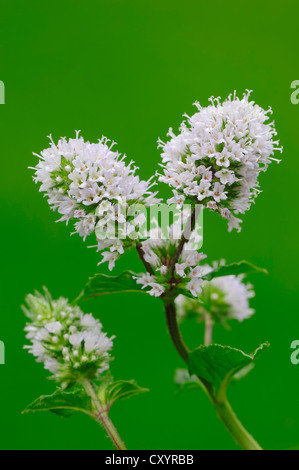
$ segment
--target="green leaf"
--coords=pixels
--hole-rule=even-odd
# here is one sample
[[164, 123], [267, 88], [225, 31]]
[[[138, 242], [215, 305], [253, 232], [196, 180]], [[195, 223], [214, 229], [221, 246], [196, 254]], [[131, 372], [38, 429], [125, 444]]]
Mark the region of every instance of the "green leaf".
[[133, 277], [138, 276], [130, 271], [126, 271], [121, 274], [117, 276], [111, 276], [99, 273], [89, 279], [82, 292], [74, 302], [75, 303], [86, 300], [91, 297], [94, 297], [103, 295], [120, 293], [129, 292], [145, 292], [141, 289], [141, 285], [138, 285]]
[[190, 375], [197, 375], [211, 384], [215, 392], [216, 396], [223, 391], [225, 391], [230, 380], [237, 374], [245, 368], [252, 364], [255, 359], [266, 349], [269, 347], [269, 343], [264, 343], [251, 355], [246, 354], [242, 351], [229, 346], [213, 345], [207, 347], [205, 346], [201, 346], [190, 353], [189, 358], [189, 371]]
[[29, 405], [23, 412], [24, 413], [43, 411], [50, 411], [58, 415], [65, 417], [69, 417], [75, 412], [80, 411], [92, 417], [93, 415], [91, 400], [82, 387], [77, 387], [68, 391], [57, 389], [52, 395], [42, 396]]
[[98, 395], [100, 400], [104, 403], [110, 408], [115, 402], [122, 399], [126, 399], [139, 394], [144, 393], [149, 391], [148, 389], [142, 388], [133, 380], [127, 381], [123, 380], [119, 380], [114, 382], [110, 382], [106, 381], [101, 384], [98, 390]]
[[268, 271], [266, 269], [260, 268], [247, 261], [241, 261], [241, 262], [223, 266], [221, 266], [202, 278], [209, 281], [216, 277], [219, 277], [231, 275], [248, 274], [256, 272], [260, 272], [268, 275]]

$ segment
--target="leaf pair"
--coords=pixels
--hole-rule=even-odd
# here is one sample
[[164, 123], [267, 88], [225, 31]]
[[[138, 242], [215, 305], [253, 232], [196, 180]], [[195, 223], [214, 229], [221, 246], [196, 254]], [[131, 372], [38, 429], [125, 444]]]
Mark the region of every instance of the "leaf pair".
[[[90, 298], [108, 294], [131, 292], [135, 292], [144, 293], [145, 291], [136, 282], [134, 278], [137, 275], [130, 271], [126, 271], [117, 276], [111, 276], [103, 274], [97, 274], [89, 279], [89, 280], [81, 293], [73, 303], [77, 303], [86, 300]], [[203, 279], [209, 281], [216, 277], [221, 277], [231, 275], [247, 274], [255, 272], [259, 272], [268, 273], [265, 269], [260, 268], [246, 261], [241, 262], [219, 267], [203, 277]], [[188, 291], [184, 290], [178, 292], [194, 298]]]
[[[50, 411], [56, 414], [67, 418], [77, 411], [82, 412], [95, 419], [96, 415], [90, 396], [89, 398], [83, 387], [77, 386], [69, 390], [57, 389], [52, 395], [42, 396], [29, 405], [23, 412], [24, 413], [43, 411]], [[97, 394], [102, 404], [107, 410], [117, 401], [122, 399], [126, 399], [131, 397], [148, 391], [147, 389], [139, 387], [134, 380], [128, 381], [121, 380], [117, 381], [113, 381], [112, 377], [108, 375], [100, 384], [97, 389]]]

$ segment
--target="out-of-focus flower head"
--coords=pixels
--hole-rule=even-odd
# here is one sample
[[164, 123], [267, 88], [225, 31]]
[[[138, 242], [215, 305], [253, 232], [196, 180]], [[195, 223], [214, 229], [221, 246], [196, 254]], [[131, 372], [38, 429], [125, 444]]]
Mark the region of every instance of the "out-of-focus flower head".
[[83, 378], [93, 379], [99, 379], [108, 368], [111, 357], [109, 352], [113, 345], [112, 341], [114, 337], [108, 338], [107, 334], [103, 332], [101, 323], [90, 314], [84, 314], [79, 307], [70, 305], [67, 299], [61, 297], [54, 301], [49, 292], [44, 288], [44, 295], [38, 292], [26, 296], [26, 307], [22, 308], [29, 321], [25, 326], [26, 337], [32, 344], [25, 346], [38, 362], [44, 363], [44, 367], [52, 373], [51, 378], [60, 383], [65, 388], [76, 383], [80, 383]]
[[[254, 309], [250, 308], [249, 300], [255, 295], [252, 284], [244, 284], [244, 275], [234, 276], [236, 275], [228, 275], [230, 276], [216, 277], [209, 281], [204, 280], [199, 298], [200, 302], [181, 295], [176, 298], [176, 302], [179, 320], [184, 320], [188, 318], [196, 317], [201, 323], [206, 320], [207, 315], [211, 316], [213, 320], [226, 326], [228, 320], [235, 319], [241, 322], [251, 316], [255, 313]], [[205, 275], [213, 269], [208, 266], [203, 267]]]

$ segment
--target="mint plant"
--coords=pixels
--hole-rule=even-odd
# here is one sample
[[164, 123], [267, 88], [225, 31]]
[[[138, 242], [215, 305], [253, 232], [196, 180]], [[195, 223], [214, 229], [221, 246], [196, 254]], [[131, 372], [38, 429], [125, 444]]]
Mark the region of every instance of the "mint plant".
[[69, 416], [76, 411], [80, 411], [90, 416], [103, 426], [117, 449], [122, 450], [126, 449], [125, 445], [118, 433], [109, 416], [109, 409], [115, 401], [147, 391], [137, 386], [134, 381], [114, 381], [109, 371], [109, 366], [111, 358], [110, 351], [112, 349], [114, 336], [110, 338], [103, 332], [101, 323], [91, 314], [84, 314], [78, 306], [72, 305], [64, 298], [53, 300], [48, 290], [44, 287], [44, 294], [36, 293], [26, 297], [27, 306], [22, 307], [28, 321], [25, 329], [27, 338], [31, 344], [25, 347], [51, 374], [50, 378], [61, 386], [50, 396], [42, 396], [26, 408], [24, 412], [51, 411], [62, 416]]
[[[201, 210], [211, 210], [228, 220], [228, 230], [241, 229], [238, 215], [246, 212], [260, 192], [258, 178], [261, 171], [266, 171], [276, 151], [281, 151], [273, 122], [268, 122], [271, 109], [265, 111], [251, 100], [249, 90], [240, 100], [235, 94], [223, 102], [212, 97], [210, 106], [204, 108], [197, 103], [198, 112], [183, 122], [177, 135], [170, 129], [168, 142], [157, 141], [162, 150], [162, 173], [155, 173], [161, 183], [169, 185], [174, 194], [166, 203], [179, 209], [179, 216], [174, 215], [171, 223], [152, 218], [150, 232], [146, 229], [148, 224], [147, 213], [153, 206], [161, 202], [151, 190], [156, 181], [140, 181], [132, 161], [128, 165], [105, 137], [94, 144], [87, 142], [77, 133], [75, 139], [61, 139], [56, 145], [51, 137], [49, 148], [41, 152], [34, 178], [46, 194], [50, 205], [61, 214], [64, 222], [74, 221], [76, 232], [85, 239], [92, 234], [96, 239], [97, 250], [102, 252], [103, 258], [99, 264], [107, 262], [111, 272], [118, 258], [129, 249], [135, 249], [144, 267], [144, 272], [134, 273], [129, 270], [114, 277], [99, 273], [90, 278], [77, 298], [70, 304], [62, 298], [55, 303], [48, 293], [28, 297], [29, 308], [24, 311], [32, 323], [26, 326], [27, 336], [32, 343], [28, 350], [52, 373], [52, 377], [62, 385], [52, 396], [39, 399], [28, 409], [33, 411], [49, 409], [69, 413], [75, 397], [79, 400], [75, 407], [100, 420], [117, 447], [122, 450], [125, 446], [108, 420], [108, 407], [116, 399], [143, 391], [133, 382], [114, 382], [108, 372], [112, 341], [102, 331], [99, 322], [92, 316], [84, 315], [78, 307], [84, 300], [106, 294], [125, 292], [145, 292], [157, 298], [163, 304], [168, 330], [174, 346], [187, 368], [176, 371], [175, 380], [181, 391], [196, 388], [203, 389], [215, 408], [218, 416], [239, 446], [245, 450], [261, 450], [260, 446], [239, 421], [227, 399], [227, 390], [230, 383], [244, 377], [253, 367], [256, 360], [269, 345], [266, 341], [250, 355], [230, 346], [213, 343], [213, 327], [216, 322], [225, 327], [233, 320], [243, 321], [254, 315], [249, 300], [254, 294], [253, 286], [246, 282], [246, 274], [268, 272], [245, 261], [227, 265], [224, 261], [207, 263], [205, 254], [196, 249], [190, 249], [201, 237], [198, 227], [198, 215]], [[193, 352], [188, 348], [180, 332], [179, 323], [192, 317], [205, 324], [205, 333], [201, 343]], [[177, 226], [178, 218], [183, 225], [178, 237]]]

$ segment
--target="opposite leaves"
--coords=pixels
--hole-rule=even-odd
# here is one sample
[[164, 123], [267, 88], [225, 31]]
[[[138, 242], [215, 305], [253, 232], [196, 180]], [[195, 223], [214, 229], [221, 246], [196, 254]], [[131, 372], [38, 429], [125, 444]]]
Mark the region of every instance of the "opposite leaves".
[[[29, 405], [23, 412], [24, 413], [43, 411], [50, 411], [56, 414], [67, 418], [76, 412], [83, 412], [91, 417], [95, 418], [97, 414], [94, 409], [91, 398], [87, 394], [83, 387], [74, 387], [73, 389], [67, 390], [57, 389], [52, 395], [42, 396]], [[117, 401], [121, 399], [125, 399], [148, 391], [147, 389], [139, 387], [135, 381], [113, 381], [111, 377], [107, 377], [97, 388], [97, 394], [102, 404], [107, 410]]]
[[[136, 278], [138, 275], [130, 271], [126, 271], [117, 276], [111, 276], [103, 274], [97, 274], [89, 279], [83, 290], [73, 303], [75, 304], [93, 297], [97, 297], [103, 295], [129, 292], [140, 293], [145, 293], [141, 285], [136, 283]], [[259, 272], [267, 274], [267, 270], [258, 267], [246, 261], [241, 261], [241, 262], [219, 267], [203, 277], [202, 279], [209, 281], [216, 277], [219, 277], [231, 275], [248, 274], [256, 272]], [[182, 294], [193, 299], [195, 297], [186, 289], [182, 289], [178, 286], [175, 292], [175, 296]]]

